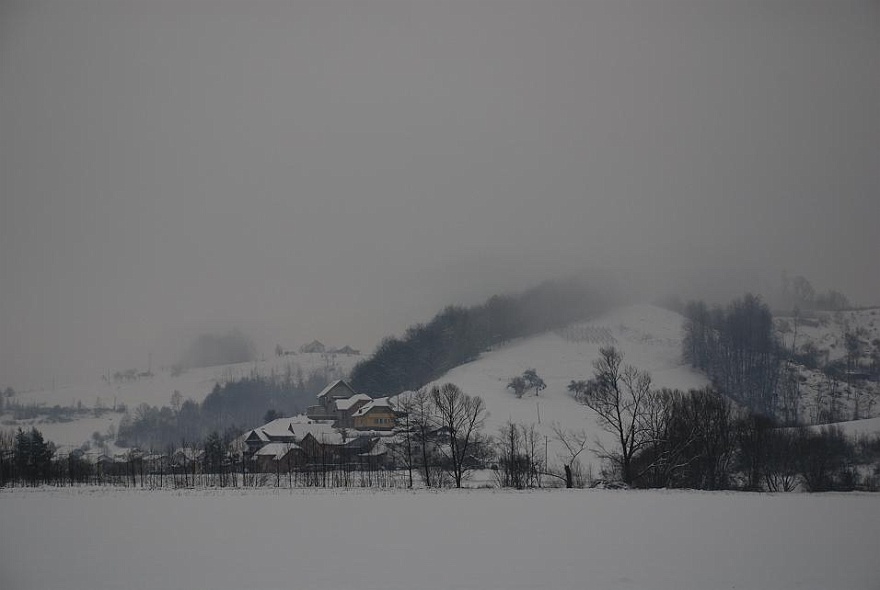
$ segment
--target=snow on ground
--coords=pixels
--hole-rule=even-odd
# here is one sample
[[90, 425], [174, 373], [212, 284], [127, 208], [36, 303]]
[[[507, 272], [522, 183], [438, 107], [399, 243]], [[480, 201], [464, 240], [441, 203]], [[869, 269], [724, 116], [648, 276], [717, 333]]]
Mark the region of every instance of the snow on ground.
[[768, 494], [598, 490], [418, 492], [392, 491], [166, 491], [68, 490], [0, 490], [0, 583], [0, 587], [18, 590], [137, 589], [276, 589], [392, 590], [470, 588], [491, 589], [769, 589], [876, 589], [880, 573], [876, 544], [880, 527], [880, 496], [865, 494]]
[[[552, 465], [561, 450], [554, 440], [552, 425], [556, 423], [568, 430], [587, 430], [591, 440], [596, 437], [606, 441], [606, 434], [599, 429], [593, 412], [575, 400], [567, 388], [570, 381], [592, 378], [593, 363], [599, 356], [599, 347], [613, 345], [624, 353], [624, 362], [651, 373], [655, 387], [666, 387], [684, 389], [704, 387], [709, 382], [681, 361], [682, 315], [652, 305], [635, 305], [622, 308], [561, 330], [519, 340], [483, 355], [477, 361], [455, 368], [439, 379], [437, 383], [453, 382], [468, 394], [482, 396], [490, 414], [485, 431], [492, 435], [509, 420], [515, 423], [535, 424], [542, 437], [547, 436], [548, 458]], [[533, 391], [518, 399], [507, 387], [508, 380], [533, 367], [548, 386], [536, 397]], [[599, 464], [582, 455], [586, 463]]]
[[807, 317], [798, 323], [796, 333], [794, 329], [795, 321], [793, 317], [780, 316], [777, 320], [777, 329], [785, 345], [789, 347], [794, 343], [799, 350], [805, 345], [811, 342], [819, 351], [827, 351], [827, 362], [841, 359], [846, 355], [845, 336], [848, 333], [856, 335], [862, 344], [864, 355], [862, 362], [870, 363], [870, 351], [875, 340], [880, 339], [880, 308], [867, 308], [867, 309], [830, 312], [807, 312]]
[[15, 426], [6, 426], [8, 428], [28, 430], [31, 426], [36, 427], [43, 435], [45, 440], [54, 442], [59, 449], [67, 451], [77, 448], [90, 439], [95, 431], [105, 436], [111, 429], [115, 433], [123, 414], [117, 413], [107, 413], [99, 417], [84, 418], [67, 422], [42, 422], [38, 419], [17, 421]]
[[[848, 436], [857, 437], [864, 435], [880, 435], [880, 416], [874, 418], [836, 423], [832, 426], [840, 427]], [[812, 429], [817, 430], [824, 428], [826, 425], [811, 426]]]
[[180, 392], [183, 398], [201, 402], [211, 391], [215, 384], [248, 377], [253, 373], [263, 376], [268, 376], [273, 373], [283, 377], [289, 368], [295, 378], [298, 366], [307, 376], [310, 371], [336, 367], [345, 375], [363, 357], [356, 355], [327, 355], [319, 353], [309, 353], [290, 356], [272, 357], [258, 361], [190, 369], [174, 377], [169, 369], [157, 370], [152, 377], [145, 377], [127, 382], [114, 382], [112, 378], [105, 378], [99, 375], [87, 382], [71, 384], [58, 384], [54, 387], [40, 388], [29, 391], [19, 392], [14, 401], [24, 404], [33, 403], [49, 405], [74, 406], [79, 402], [90, 408], [95, 406], [99, 397], [103, 406], [112, 407], [114, 403], [123, 403], [132, 408], [142, 403], [158, 406], [169, 405], [171, 396], [175, 390]]
[[[863, 372], [874, 363], [876, 351], [880, 348], [880, 308], [863, 309], [832, 312], [809, 312], [797, 321], [794, 317], [776, 317], [777, 336], [787, 349], [796, 348], [799, 353], [804, 353], [812, 346], [816, 352], [816, 362], [822, 365], [843, 361], [847, 353], [846, 335], [855, 336], [858, 343], [858, 362]], [[807, 423], [820, 423], [835, 419], [848, 419], [880, 415], [880, 384], [862, 380], [850, 383], [832, 378], [821, 370], [811, 369], [801, 365], [793, 365], [797, 377], [801, 420]], [[830, 412], [831, 397], [836, 397], [836, 412]]]

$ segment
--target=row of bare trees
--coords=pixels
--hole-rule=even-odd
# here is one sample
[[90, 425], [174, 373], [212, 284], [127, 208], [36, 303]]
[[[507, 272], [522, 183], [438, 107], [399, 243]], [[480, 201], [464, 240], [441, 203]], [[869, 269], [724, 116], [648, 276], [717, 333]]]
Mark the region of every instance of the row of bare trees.
[[421, 473], [426, 488], [442, 486], [445, 478], [450, 478], [455, 487], [460, 488], [468, 473], [475, 468], [482, 466], [491, 450], [488, 440], [482, 431], [488, 413], [481, 397], [466, 394], [456, 384], [448, 383], [401, 394], [398, 399], [398, 408], [402, 415], [398, 428], [399, 438], [398, 458], [408, 473], [409, 488], [413, 486], [413, 472]]
[[880, 454], [872, 446], [880, 446], [869, 440], [857, 444], [847, 439], [840, 429], [780, 428], [773, 419], [746, 408], [735, 408], [729, 400], [709, 388], [687, 391], [652, 388], [649, 374], [623, 362], [623, 355], [613, 347], [600, 349], [600, 357], [594, 364], [593, 378], [584, 382], [573, 381], [569, 388], [579, 400], [595, 412], [600, 426], [614, 439], [612, 444], [596, 443], [598, 455], [605, 461], [607, 476], [632, 486], [647, 487], [680, 487], [702, 489], [738, 489], [791, 491], [801, 483], [809, 492], [836, 489], [875, 488], [880, 481]]

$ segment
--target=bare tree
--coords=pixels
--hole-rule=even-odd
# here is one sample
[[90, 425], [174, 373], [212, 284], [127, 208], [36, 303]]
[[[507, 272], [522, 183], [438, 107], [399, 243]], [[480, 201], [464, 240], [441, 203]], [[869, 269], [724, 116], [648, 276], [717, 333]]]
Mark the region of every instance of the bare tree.
[[778, 429], [771, 432], [766, 451], [766, 458], [764, 478], [768, 490], [772, 492], [790, 492], [796, 489], [798, 482], [797, 474], [798, 460], [797, 452], [798, 434], [790, 429]]
[[415, 410], [415, 397], [417, 394], [411, 391], [407, 391], [400, 394], [397, 398], [396, 404], [398, 412], [398, 417], [396, 421], [395, 430], [399, 444], [396, 448], [398, 449], [397, 455], [400, 459], [406, 468], [408, 473], [408, 487], [413, 488], [413, 469], [414, 465], [413, 454], [413, 446], [414, 430], [413, 417]]
[[499, 469], [496, 474], [500, 487], [511, 487], [522, 490], [526, 485], [529, 470], [528, 457], [523, 451], [521, 426], [510, 421], [500, 428], [498, 438], [498, 459]]
[[562, 428], [558, 423], [553, 423], [552, 429], [556, 438], [565, 448], [567, 454], [563, 463], [564, 473], [564, 479], [566, 488], [574, 488], [575, 476], [580, 473], [578, 457], [587, 447], [588, 437], [585, 431], [570, 431]]
[[432, 484], [431, 474], [435, 463], [434, 459], [435, 449], [433, 418], [434, 413], [432, 399], [424, 388], [413, 394], [409, 404], [409, 422], [412, 435], [412, 440], [418, 448], [418, 460], [424, 479], [425, 486], [430, 488]]
[[650, 375], [622, 362], [623, 356], [615, 347], [602, 347], [600, 351], [600, 358], [594, 362], [594, 377], [589, 383], [589, 387], [581, 399], [584, 404], [597, 413], [600, 426], [615, 437], [615, 449], [607, 450], [602, 444], [598, 445], [601, 456], [612, 463], [619, 473], [624, 483], [631, 484], [633, 480], [632, 463], [634, 456], [650, 442], [650, 434], [645, 425], [645, 412], [650, 401], [651, 385]]
[[457, 488], [461, 487], [463, 477], [470, 469], [470, 462], [473, 446], [479, 442], [479, 434], [487, 414], [482, 398], [465, 394], [459, 387], [451, 383], [447, 383], [441, 386], [435, 386], [431, 389], [430, 396], [434, 410], [436, 424], [445, 432], [447, 443], [440, 448], [448, 461], [449, 470]]

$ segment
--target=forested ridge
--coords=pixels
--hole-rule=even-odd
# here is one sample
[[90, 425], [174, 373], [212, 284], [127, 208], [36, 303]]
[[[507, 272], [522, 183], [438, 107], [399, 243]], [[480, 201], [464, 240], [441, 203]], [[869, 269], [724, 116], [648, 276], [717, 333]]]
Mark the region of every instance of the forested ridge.
[[275, 417], [303, 412], [318, 393], [332, 380], [342, 376], [338, 369], [331, 366], [305, 374], [300, 370], [283, 374], [260, 375], [255, 373], [247, 377], [216, 385], [201, 403], [172, 396], [172, 405], [159, 407], [141, 404], [123, 418], [119, 426], [117, 437], [117, 445], [152, 449], [160, 449], [184, 443], [193, 444], [203, 440], [210, 432], [224, 433], [227, 439], [233, 438], [248, 428], [252, 428]]
[[543, 283], [518, 295], [510, 296], [493, 296], [483, 304], [470, 307], [448, 306], [428, 322], [411, 326], [402, 336], [385, 338], [370, 358], [356, 365], [352, 371], [351, 382], [355, 389], [375, 396], [393, 395], [408, 390], [416, 390], [441, 376], [452, 368], [476, 359], [483, 352], [494, 346], [509, 340], [560, 327], [608, 309], [609, 299], [579, 279]]

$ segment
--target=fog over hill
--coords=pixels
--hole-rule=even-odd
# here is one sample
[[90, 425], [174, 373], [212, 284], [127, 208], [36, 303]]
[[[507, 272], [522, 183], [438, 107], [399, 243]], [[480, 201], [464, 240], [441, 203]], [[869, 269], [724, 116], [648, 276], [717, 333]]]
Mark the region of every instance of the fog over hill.
[[278, 341], [292, 348], [316, 338], [370, 351], [384, 335], [399, 333], [450, 303], [471, 304], [573, 272], [612, 272], [637, 282], [636, 293], [715, 293], [719, 300], [777, 284], [782, 271], [809, 276], [821, 289], [836, 288], [860, 305], [880, 300], [880, 275], [876, 272], [880, 132], [880, 5], [876, 3], [519, 2], [377, 2], [307, 3], [81, 1], [73, 2], [2, 2], [0, 23], [0, 386], [26, 387], [126, 367], [171, 363], [196, 335], [239, 329], [253, 338], [259, 354], [269, 354]]

